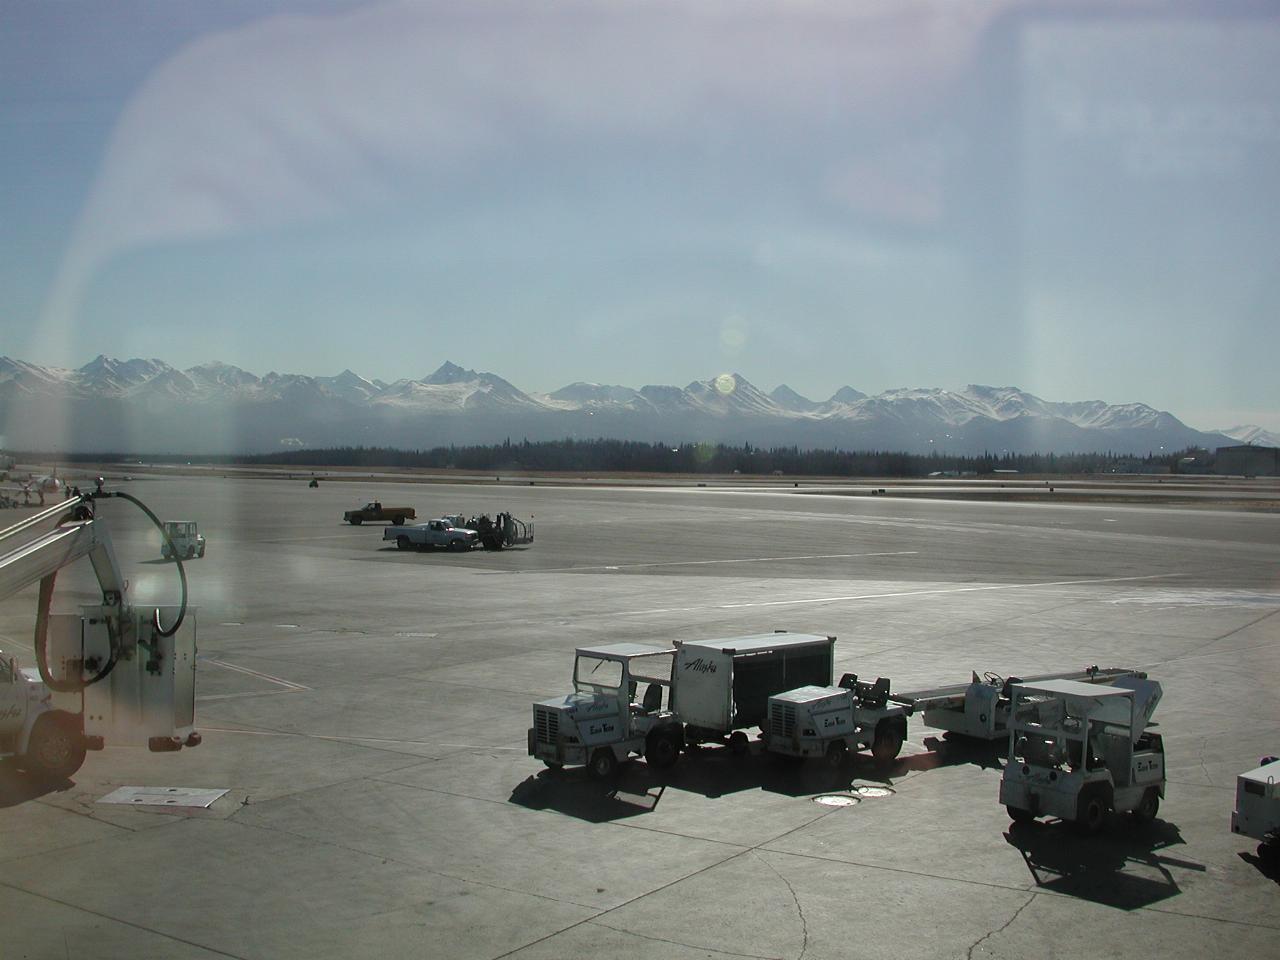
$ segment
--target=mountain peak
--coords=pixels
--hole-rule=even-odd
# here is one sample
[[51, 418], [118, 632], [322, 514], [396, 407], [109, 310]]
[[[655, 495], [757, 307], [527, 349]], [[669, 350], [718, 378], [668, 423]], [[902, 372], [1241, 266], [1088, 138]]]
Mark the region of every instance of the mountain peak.
[[795, 391], [786, 384], [781, 384], [769, 396], [776, 403], [785, 409], [800, 412], [808, 412], [816, 409], [820, 405]]
[[838, 390], [831, 396], [830, 401], [841, 403], [853, 403], [863, 399], [867, 399], [867, 395], [850, 386], [846, 385]]
[[445, 361], [435, 372], [424, 378], [419, 382], [431, 385], [444, 385], [477, 380], [480, 376], [473, 370], [465, 369], [449, 361]]

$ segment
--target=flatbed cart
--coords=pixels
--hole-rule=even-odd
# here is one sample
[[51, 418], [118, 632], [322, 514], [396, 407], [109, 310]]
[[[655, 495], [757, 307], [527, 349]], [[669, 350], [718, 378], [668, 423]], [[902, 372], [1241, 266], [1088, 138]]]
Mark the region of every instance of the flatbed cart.
[[1113, 684], [1118, 680], [1129, 678], [1146, 679], [1146, 673], [1132, 668], [1103, 668], [1092, 666], [1081, 670], [1022, 677], [1005, 677], [989, 672], [981, 676], [974, 672], [970, 682], [921, 690], [890, 696], [890, 701], [909, 707], [912, 714], [922, 714], [922, 721], [925, 726], [972, 738], [992, 741], [1008, 735], [1012, 686], [1021, 683], [1030, 684], [1062, 680], [1091, 684]]

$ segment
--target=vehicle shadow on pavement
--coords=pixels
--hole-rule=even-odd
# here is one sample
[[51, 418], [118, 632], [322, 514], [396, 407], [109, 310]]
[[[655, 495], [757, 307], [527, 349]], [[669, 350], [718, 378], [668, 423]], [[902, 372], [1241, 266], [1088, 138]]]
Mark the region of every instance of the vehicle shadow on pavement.
[[1243, 861], [1251, 865], [1263, 876], [1280, 885], [1280, 857], [1265, 858], [1258, 853], [1241, 851], [1238, 855]]
[[1144, 825], [1123, 822], [1129, 817], [1114, 814], [1104, 830], [1095, 836], [1081, 836], [1069, 822], [1038, 822], [1011, 825], [1005, 836], [1006, 842], [1019, 850], [1038, 888], [1125, 910], [1139, 909], [1180, 894], [1173, 870], [1206, 872], [1203, 864], [1164, 855], [1163, 850], [1185, 843], [1176, 825], [1159, 819]]
[[509, 798], [509, 802], [535, 810], [550, 810], [593, 823], [604, 823], [644, 814], [656, 809], [667, 786], [652, 783], [644, 763], [627, 763], [621, 768], [617, 776], [608, 781], [595, 780], [584, 767], [567, 770], [546, 770], [534, 776], [528, 777], [514, 788]]
[[728, 747], [706, 746], [682, 754], [676, 765], [664, 771], [654, 770], [641, 760], [625, 763], [610, 781], [595, 781], [585, 769], [547, 770], [525, 779], [513, 789], [508, 801], [531, 809], [552, 810], [590, 822], [605, 822], [642, 815], [656, 809], [666, 788], [699, 794], [710, 799], [749, 790], [761, 790], [793, 797], [856, 789], [855, 780], [889, 786], [912, 773], [962, 763], [998, 766], [999, 750], [983, 742], [935, 741], [928, 752], [901, 757], [887, 765], [878, 764], [868, 756], [859, 754], [837, 768], [768, 754], [759, 742], [752, 743], [747, 755], [737, 755]]
[[66, 779], [57, 781], [33, 775], [18, 769], [12, 762], [0, 762], [0, 809], [14, 807], [52, 793], [59, 792], [72, 786], [72, 782]]

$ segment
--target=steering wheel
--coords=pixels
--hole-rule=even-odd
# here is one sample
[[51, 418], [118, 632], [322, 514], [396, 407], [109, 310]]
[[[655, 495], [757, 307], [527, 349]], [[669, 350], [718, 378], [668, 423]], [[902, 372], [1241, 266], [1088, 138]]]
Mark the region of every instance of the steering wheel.
[[994, 686], [1003, 686], [1004, 680], [1000, 675], [990, 671], [988, 671], [983, 673], [983, 679], [985, 682]]

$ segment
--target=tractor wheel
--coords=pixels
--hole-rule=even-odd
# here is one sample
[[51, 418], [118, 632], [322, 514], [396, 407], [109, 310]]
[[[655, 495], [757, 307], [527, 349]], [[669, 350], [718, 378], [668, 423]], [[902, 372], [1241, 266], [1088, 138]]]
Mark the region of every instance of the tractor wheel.
[[1137, 807], [1132, 811], [1135, 821], [1139, 823], [1150, 823], [1155, 819], [1158, 813], [1160, 801], [1158, 789], [1151, 787], [1146, 791]]
[[406, 535], [401, 535], [396, 538], [397, 549], [402, 550], [409, 550], [413, 546], [410, 540]]
[[654, 732], [648, 737], [645, 753], [645, 759], [648, 766], [656, 770], [664, 770], [673, 766], [678, 760], [681, 744], [681, 738], [677, 729], [665, 728]]
[[64, 712], [56, 711], [45, 714], [37, 720], [31, 735], [25, 760], [35, 772], [52, 779], [60, 780], [67, 779], [79, 770], [85, 759], [86, 751], [82, 737], [72, 716]]
[[618, 761], [612, 749], [605, 747], [597, 749], [591, 756], [589, 767], [592, 777], [601, 781], [611, 779], [618, 771]]
[[833, 772], [841, 769], [846, 761], [848, 750], [845, 741], [836, 739], [830, 743], [822, 759], [825, 767]]
[[1075, 825], [1078, 831], [1086, 835], [1096, 834], [1102, 829], [1111, 805], [1105, 789], [1099, 788], [1085, 788], [1078, 797]]
[[898, 725], [881, 722], [877, 727], [872, 747], [872, 755], [878, 764], [887, 765], [896, 759], [904, 742], [903, 732]]
[[1280, 865], [1280, 842], [1268, 841], [1264, 841], [1258, 845], [1256, 853], [1259, 860], [1266, 868], [1274, 868]]
[[1011, 820], [1016, 824], [1028, 824], [1035, 821], [1035, 815], [1029, 810], [1011, 805], [1006, 805], [1007, 812]]
[[352, 516], [349, 521], [351, 525], [361, 525], [362, 521], [362, 518], [358, 516]]

